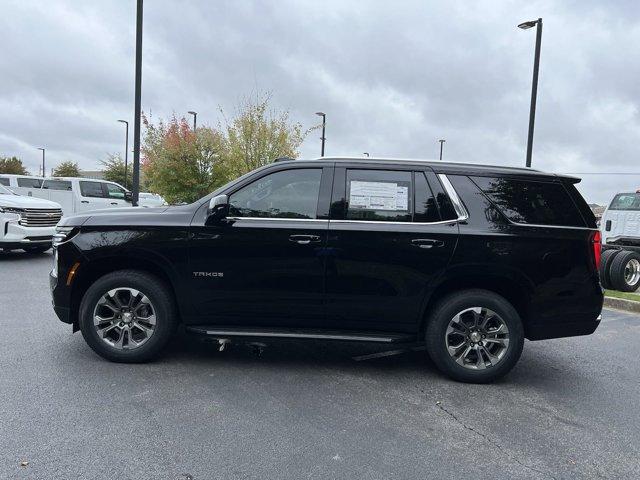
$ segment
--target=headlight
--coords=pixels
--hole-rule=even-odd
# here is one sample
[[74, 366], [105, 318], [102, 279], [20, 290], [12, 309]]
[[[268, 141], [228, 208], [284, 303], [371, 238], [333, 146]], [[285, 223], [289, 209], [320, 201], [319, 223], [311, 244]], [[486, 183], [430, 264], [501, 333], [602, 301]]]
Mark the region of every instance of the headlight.
[[77, 227], [59, 226], [56, 228], [56, 232], [53, 236], [52, 241], [52, 245], [54, 248], [63, 243], [69, 240], [75, 236], [79, 230]]
[[19, 222], [22, 218], [23, 210], [18, 208], [0, 206], [0, 213], [4, 214], [3, 216], [10, 222]]

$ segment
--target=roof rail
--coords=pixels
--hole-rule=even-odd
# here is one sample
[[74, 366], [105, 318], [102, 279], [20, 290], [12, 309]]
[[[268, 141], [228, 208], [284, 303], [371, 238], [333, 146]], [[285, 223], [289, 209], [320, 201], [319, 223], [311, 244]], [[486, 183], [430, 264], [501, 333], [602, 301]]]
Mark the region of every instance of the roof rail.
[[296, 160], [294, 158], [286, 157], [279, 157], [274, 160], [274, 164], [276, 162], [288, 161], [292, 161]]

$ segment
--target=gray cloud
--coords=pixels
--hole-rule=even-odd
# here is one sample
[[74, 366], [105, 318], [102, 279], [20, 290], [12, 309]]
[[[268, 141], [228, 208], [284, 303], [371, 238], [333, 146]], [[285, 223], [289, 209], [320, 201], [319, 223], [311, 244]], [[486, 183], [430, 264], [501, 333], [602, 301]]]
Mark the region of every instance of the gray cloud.
[[[640, 129], [638, 110], [640, 66], [640, 9], [636, 2], [508, 2], [341, 1], [217, 2], [157, 0], [145, 2], [143, 108], [157, 118], [196, 109], [201, 122], [215, 126], [219, 120], [218, 105], [232, 112], [239, 99], [258, 90], [271, 91], [275, 108], [290, 110], [292, 118], [310, 127], [319, 120], [312, 114], [320, 108], [327, 113], [327, 153], [358, 155], [367, 150], [374, 155], [436, 158], [439, 138], [446, 138], [445, 157], [450, 160], [513, 165], [524, 164], [533, 50], [535, 33], [516, 29], [517, 23], [540, 16], [545, 19], [533, 167], [557, 172], [639, 172], [633, 176], [586, 175], [580, 187], [590, 201], [606, 202], [615, 191], [640, 187], [640, 170], [636, 166]], [[37, 172], [40, 146], [47, 146], [50, 167], [65, 159], [77, 160], [83, 168], [96, 168], [107, 153], [123, 151], [123, 127], [115, 120], [132, 117], [135, 1], [59, 2], [16, 1], [5, 4], [0, 22], [0, 39], [4, 51], [0, 63], [0, 155], [20, 155], [31, 170]], [[315, 132], [304, 142], [302, 155], [315, 158], [320, 148]]]

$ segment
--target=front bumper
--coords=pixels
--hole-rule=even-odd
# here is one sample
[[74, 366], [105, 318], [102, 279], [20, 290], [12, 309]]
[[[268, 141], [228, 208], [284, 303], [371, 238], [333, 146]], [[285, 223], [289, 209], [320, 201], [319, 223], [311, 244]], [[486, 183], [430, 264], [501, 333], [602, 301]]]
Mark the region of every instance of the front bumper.
[[12, 249], [51, 245], [53, 236], [55, 232], [55, 226], [45, 227], [27, 227], [12, 221], [2, 221], [0, 224], [0, 248]]

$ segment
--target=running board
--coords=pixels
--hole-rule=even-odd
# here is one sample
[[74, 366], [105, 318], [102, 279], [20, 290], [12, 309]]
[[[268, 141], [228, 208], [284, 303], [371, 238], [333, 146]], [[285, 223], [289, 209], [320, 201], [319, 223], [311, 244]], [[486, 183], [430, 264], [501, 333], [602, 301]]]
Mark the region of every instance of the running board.
[[399, 333], [383, 334], [376, 332], [355, 332], [351, 333], [342, 331], [318, 330], [290, 329], [271, 329], [251, 328], [229, 327], [205, 326], [186, 326], [186, 332], [218, 338], [240, 337], [251, 338], [277, 338], [300, 339], [310, 339], [344, 341], [370, 342], [381, 343], [409, 343], [417, 341], [415, 335]]

